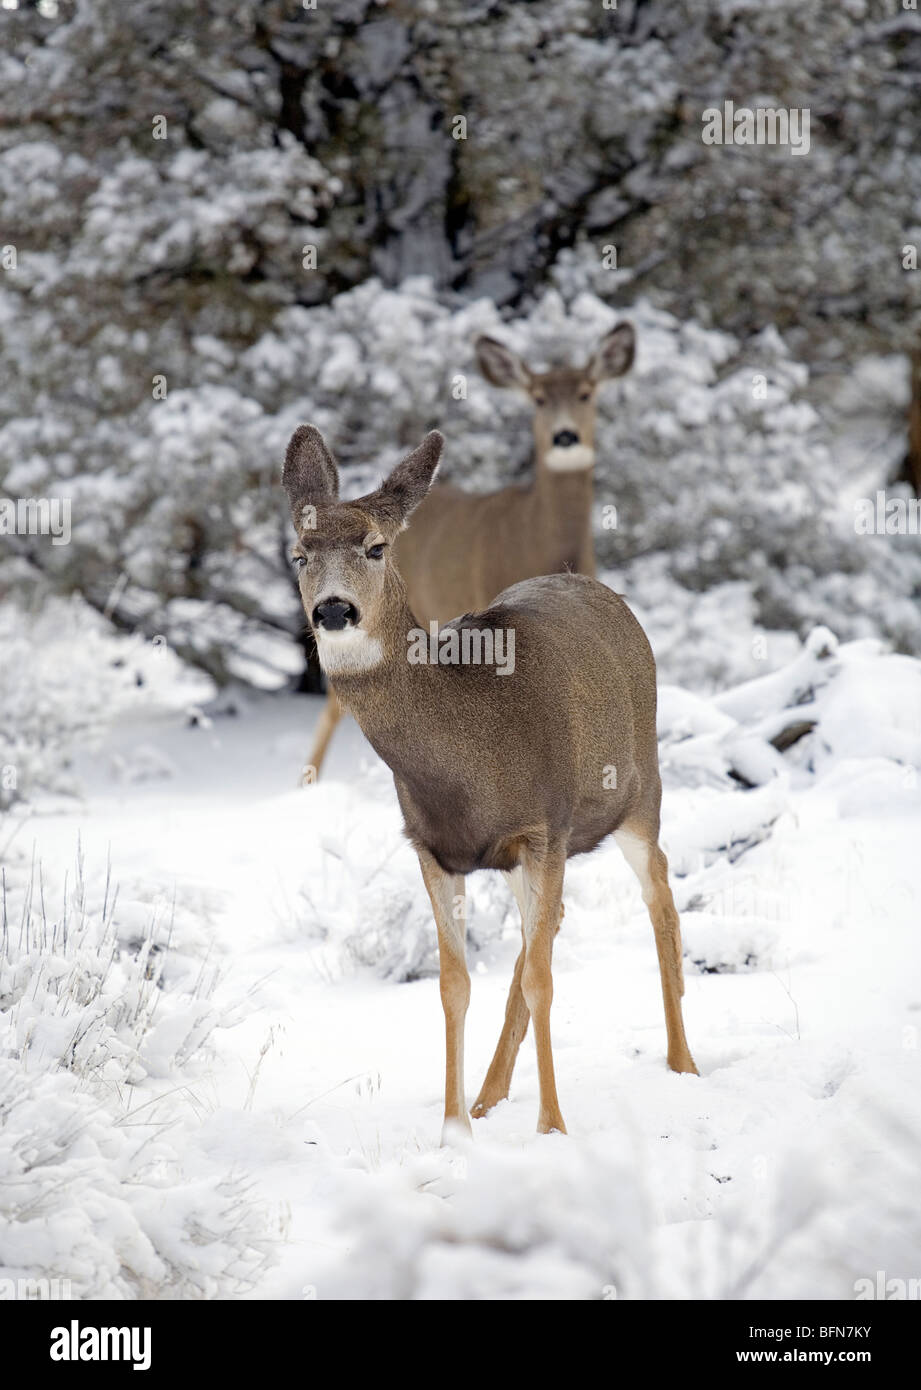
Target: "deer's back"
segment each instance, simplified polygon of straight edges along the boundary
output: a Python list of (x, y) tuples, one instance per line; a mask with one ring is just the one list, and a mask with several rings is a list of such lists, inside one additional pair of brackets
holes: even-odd
[(394, 559), (406, 586), (411, 608), (421, 622), (445, 622), (462, 612), (485, 608), (497, 593), (518, 581), (575, 567), (578, 563), (577, 536), (547, 526), (529, 487), (510, 486), (489, 494), (473, 494), (448, 484), (433, 488), (414, 513), (409, 527), (397, 540)]

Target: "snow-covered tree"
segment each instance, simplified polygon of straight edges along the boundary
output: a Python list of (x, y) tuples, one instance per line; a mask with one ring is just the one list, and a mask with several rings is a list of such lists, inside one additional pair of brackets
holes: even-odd
[[(69, 498), (73, 512), (70, 545), (31, 535), (4, 536), (0, 583), (6, 592), (78, 591), (119, 626), (162, 638), (221, 682), (236, 677), (275, 687), (300, 670), (302, 619), (284, 557), (288, 526), (275, 482), (290, 426), (313, 415), (333, 437), (357, 487), (431, 424), (448, 431), (447, 471), (472, 486), (495, 486), (528, 462), (527, 416), (473, 376), (471, 335), (503, 332), (526, 355), (584, 355), (615, 313), (638, 313), (641, 347), (636, 373), (603, 406), (599, 503), (617, 505), (617, 528), (597, 531), (605, 564), (642, 563), (696, 593), (723, 582), (748, 584), (761, 623), (805, 628), (821, 618), (846, 631), (879, 625), (902, 646), (919, 649), (915, 538), (841, 536), (834, 440), (809, 402), (829, 367), (842, 374), (867, 351), (909, 352), (919, 335), (919, 278), (909, 248), (921, 244), (921, 161), (906, 114), (921, 37), (917, 16), (860, 0), (845, 5), (629, 0), (610, 10), (591, 0), (538, 0), (532, 5), (343, 1), (310, 9), (286, 0), (126, 5), (115, 0), (27, 0), (0, 13), (5, 121), (0, 131), (0, 334), (3, 354), (0, 489), (6, 498)], [(781, 146), (703, 143), (703, 112), (729, 99), (737, 105), (808, 108), (812, 143), (802, 158)]]

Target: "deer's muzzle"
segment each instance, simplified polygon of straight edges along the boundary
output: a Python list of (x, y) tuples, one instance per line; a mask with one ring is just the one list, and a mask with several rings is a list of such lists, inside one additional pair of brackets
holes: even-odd
[(314, 627), (328, 631), (339, 631), (349, 625), (357, 626), (359, 618), (359, 612), (353, 603), (337, 598), (328, 598), (317, 604), (312, 612), (312, 622)]

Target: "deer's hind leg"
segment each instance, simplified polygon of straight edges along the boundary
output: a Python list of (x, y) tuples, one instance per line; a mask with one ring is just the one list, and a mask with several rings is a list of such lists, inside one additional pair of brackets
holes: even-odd
[(637, 875), (654, 930), (662, 986), (668, 1045), (667, 1057), (669, 1067), (676, 1072), (697, 1073), (697, 1068), (690, 1053), (685, 1034), (681, 1004), (684, 988), (680, 923), (669, 885), (667, 860), (658, 843), (657, 833), (636, 822), (631, 824), (625, 823), (614, 832), (614, 837), (631, 867)]
[[(471, 1114), (476, 1118), (481, 1118), (497, 1104), (508, 1097), (514, 1068), (521, 1044), (527, 1032), (530, 1016), (521, 985), (526, 953), (525, 923), (529, 909), (529, 886), (520, 866), (505, 875), (515, 897), (522, 920), (522, 947), (515, 964), (506, 1007), (505, 1020), (495, 1052)], [(565, 911), (561, 902), (559, 921)]]
[(530, 1017), (521, 988), (521, 978), (525, 957), (525, 948), (523, 943), (515, 964), (507, 1003), (504, 1023), (496, 1049), (485, 1078), (470, 1114), (480, 1119), (502, 1100), (508, 1097), (513, 1070), (520, 1046), (527, 1031)]

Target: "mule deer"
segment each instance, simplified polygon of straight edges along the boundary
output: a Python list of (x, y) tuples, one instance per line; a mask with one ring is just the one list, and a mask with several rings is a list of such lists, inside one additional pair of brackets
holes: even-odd
[[(557, 368), (541, 373), (533, 372), (516, 354), (493, 338), (481, 336), (475, 346), (477, 364), (490, 384), (522, 393), (534, 407), (535, 473), (529, 486), (512, 485), (492, 493), (475, 495), (452, 485), (436, 485), (422, 502), (411, 527), (397, 542), (396, 558), (414, 614), (424, 623), (444, 622), (462, 612), (485, 606), (496, 593), (517, 581), (543, 574), (573, 570), (595, 576), (592, 518), (594, 441), (598, 386), (627, 372), (634, 358), (635, 334), (631, 324), (623, 321), (608, 333), (584, 368)], [(310, 783), (318, 773), (343, 710), (334, 693), (328, 694), (303, 780)]]
[(661, 789), (657, 758), (655, 664), (647, 639), (623, 600), (594, 579), (572, 573), (533, 578), (506, 589), (483, 611), (456, 618), (438, 633), (515, 633), (515, 670), (501, 678), (488, 664), (411, 663), (408, 644), (420, 627), (394, 559), (395, 540), (427, 492), (445, 441), (434, 431), (395, 468), (376, 491), (355, 501), (339, 502), (337, 466), (316, 427), (300, 426), (290, 441), (282, 475), (299, 541), (293, 551), (303, 603), (327, 677), (393, 775), (407, 835), (416, 850), (437, 926), (446, 1038), (445, 1125), (469, 1126), (463, 1080), (463, 1033), (471, 985), (465, 959), (464, 876), (477, 869), (506, 872), (521, 909), (523, 945), (516, 964), (499, 1044), (472, 1112), (482, 1116), (508, 1094), (514, 1063), (530, 1017), (535, 1026), (540, 1092), (538, 1131), (566, 1131), (557, 1098), (550, 1039), (552, 943), (561, 919), (564, 863), (613, 834), (640, 883), (654, 929), (664, 1001), (670, 1068), (695, 1073), (680, 1010), (683, 982), (679, 920), (668, 884), (666, 859), (658, 844)]

